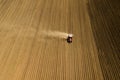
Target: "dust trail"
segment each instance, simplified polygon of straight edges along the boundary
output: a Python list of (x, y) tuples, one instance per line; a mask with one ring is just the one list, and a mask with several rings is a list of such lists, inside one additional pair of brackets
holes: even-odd
[(66, 39), (68, 37), (68, 33), (57, 31), (42, 31), (41, 35), (44, 37), (53, 38)]

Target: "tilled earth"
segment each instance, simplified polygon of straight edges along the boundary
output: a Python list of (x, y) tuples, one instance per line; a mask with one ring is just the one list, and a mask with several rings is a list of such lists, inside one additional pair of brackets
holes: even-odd
[[(120, 78), (120, 4), (120, 0), (0, 0), (0, 80), (119, 80)], [(62, 34), (61, 32), (70, 33), (74, 33), (73, 39), (73, 43), (70, 44), (65, 41), (67, 40), (60, 38), (53, 38), (54, 32), (58, 32)], [(45, 36), (42, 32), (46, 32), (49, 36)], [(48, 33), (51, 32), (52, 36)]]

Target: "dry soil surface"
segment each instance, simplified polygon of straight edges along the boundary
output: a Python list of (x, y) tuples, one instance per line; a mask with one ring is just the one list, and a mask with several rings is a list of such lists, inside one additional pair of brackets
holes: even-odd
[[(118, 0), (0, 0), (0, 80), (119, 80), (120, 78), (120, 5), (119, 7), (120, 1)], [(74, 33), (73, 39), (73, 43), (68, 44), (65, 39), (62, 35), (68, 33)]]

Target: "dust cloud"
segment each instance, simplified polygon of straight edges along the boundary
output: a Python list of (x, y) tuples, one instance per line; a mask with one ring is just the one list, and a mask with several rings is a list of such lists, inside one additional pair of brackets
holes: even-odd
[(55, 38), (62, 39), (66, 39), (68, 37), (68, 33), (57, 31), (43, 31), (41, 32), (41, 36), (45, 37), (44, 38), (48, 37), (46, 38), (50, 38), (57, 39)]

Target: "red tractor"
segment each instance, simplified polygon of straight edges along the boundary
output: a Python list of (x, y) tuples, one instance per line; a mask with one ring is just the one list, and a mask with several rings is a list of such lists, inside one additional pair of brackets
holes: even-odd
[(67, 41), (68, 43), (72, 43), (72, 40), (73, 34), (68, 34)]

